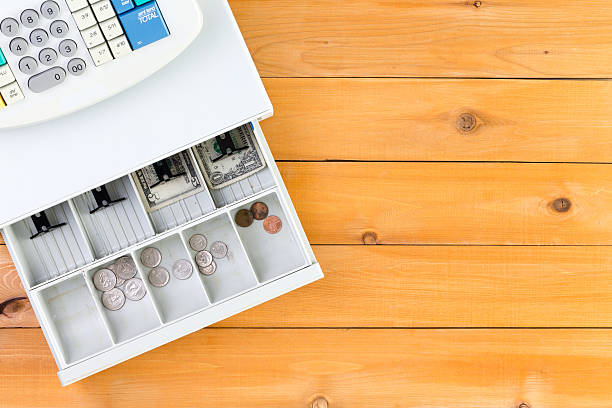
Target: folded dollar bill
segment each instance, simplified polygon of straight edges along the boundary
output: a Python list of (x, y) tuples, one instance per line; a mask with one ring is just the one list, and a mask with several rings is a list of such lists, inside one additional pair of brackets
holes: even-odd
[(222, 135), (199, 144), (192, 148), (197, 161), (208, 186), (213, 189), (219, 189), (246, 178), (256, 173), (266, 167), (265, 161), (258, 145), (251, 125), (247, 124), (232, 130)]

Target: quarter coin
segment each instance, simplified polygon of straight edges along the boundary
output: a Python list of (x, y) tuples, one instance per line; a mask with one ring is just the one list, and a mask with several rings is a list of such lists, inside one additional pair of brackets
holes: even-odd
[(261, 202), (256, 202), (250, 207), (250, 211), (252, 214), (254, 219), (260, 221), (265, 219), (268, 215), (269, 210), (267, 205), (265, 203)]
[(119, 287), (123, 285), (125, 282), (125, 280), (121, 278), (117, 277), (117, 284), (116, 282), (115, 287)]
[(125, 280), (133, 278), (136, 275), (137, 271), (136, 265), (131, 257), (121, 257), (115, 263), (113, 269), (118, 278)]
[(268, 217), (264, 220), (264, 230), (269, 233), (271, 234), (275, 234), (279, 232), (282, 228), (282, 222), (280, 218), (276, 216), (273, 215)]
[(227, 255), (228, 251), (228, 247), (227, 246), (224, 242), (220, 241), (216, 241), (211, 245), (211, 249), (210, 251), (213, 257), (219, 259), (223, 258)]
[(117, 282), (117, 278), (115, 274), (112, 270), (106, 268), (102, 268), (96, 272), (93, 276), (93, 282), (95, 287), (99, 290), (103, 292), (109, 291), (114, 288)]
[(195, 260), (198, 266), (200, 266), (204, 267), (210, 265), (213, 261), (213, 257), (211, 253), (207, 251), (204, 250), (197, 253), (195, 257)]
[(214, 261), (209, 265), (204, 267), (200, 266), (198, 266), (199, 272), (203, 274), (204, 275), (209, 276), (215, 273), (217, 266), (215, 262)]
[(161, 262), (162, 258), (162, 254), (157, 248), (151, 247), (146, 247), (141, 253), (140, 259), (143, 265), (147, 267), (153, 268), (159, 266)]
[(101, 299), (103, 304), (105, 308), (109, 310), (114, 311), (121, 309), (125, 303), (126, 298), (124, 293), (118, 288), (115, 288), (103, 293)]
[(250, 226), (253, 222), (253, 215), (250, 210), (242, 209), (237, 212), (235, 216), (235, 221), (238, 226), (245, 228)]
[(146, 294), (146, 289), (142, 280), (137, 278), (133, 278), (126, 281), (124, 289), (125, 291), (125, 296), (129, 299), (133, 301), (138, 301), (142, 299)]
[(183, 280), (187, 279), (192, 275), (193, 269), (191, 262), (187, 260), (182, 259), (175, 262), (172, 269), (174, 276), (178, 279)]
[(166, 268), (159, 266), (152, 269), (149, 273), (148, 278), (151, 284), (156, 287), (163, 287), (169, 283), (170, 275)]
[(207, 240), (205, 236), (200, 234), (194, 234), (189, 240), (189, 244), (191, 248), (195, 251), (201, 251), (206, 249), (207, 244)]

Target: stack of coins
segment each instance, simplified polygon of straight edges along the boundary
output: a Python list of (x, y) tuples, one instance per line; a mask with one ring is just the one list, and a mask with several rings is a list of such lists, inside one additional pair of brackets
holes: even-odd
[[(151, 269), (148, 275), (149, 282), (156, 287), (164, 287), (170, 282), (170, 274), (168, 270), (161, 265), (162, 259), (162, 254), (160, 250), (154, 247), (146, 247), (141, 253), (140, 260), (143, 265)], [(186, 280), (192, 275), (193, 267), (189, 260), (181, 259), (173, 263), (172, 272), (174, 277), (180, 280)]]
[(194, 234), (189, 240), (190, 247), (196, 252), (195, 259), (199, 272), (204, 275), (209, 276), (215, 273), (217, 269), (217, 265), (214, 259), (221, 259), (226, 257), (228, 253), (228, 247), (226, 243), (219, 241), (214, 242), (210, 247), (210, 251), (206, 250), (208, 242), (205, 236), (201, 234)]
[(135, 277), (137, 273), (137, 269), (135, 264), (131, 257), (127, 256), (123, 256), (115, 261), (115, 263), (105, 268), (100, 269), (92, 276), (93, 283), (97, 290), (102, 292), (101, 299), (102, 303), (106, 309), (113, 311), (119, 310), (125, 305), (126, 298), (133, 301), (139, 301), (146, 295), (146, 289), (141, 279)]
[(263, 227), (266, 232), (270, 234), (277, 234), (282, 228), (282, 221), (277, 215), (268, 215), (269, 211), (268, 206), (262, 202), (256, 202), (250, 206), (250, 210), (242, 209), (237, 212), (235, 216), (235, 221), (238, 226), (245, 228), (249, 227), (253, 224), (254, 220), (261, 221), (263, 220)]

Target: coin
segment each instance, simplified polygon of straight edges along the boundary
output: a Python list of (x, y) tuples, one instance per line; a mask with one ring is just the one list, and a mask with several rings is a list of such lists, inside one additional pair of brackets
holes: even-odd
[(238, 226), (245, 228), (250, 226), (253, 222), (253, 215), (249, 210), (243, 209), (237, 212), (235, 216), (235, 221)]
[(124, 289), (125, 291), (125, 296), (129, 299), (133, 301), (139, 301), (144, 297), (146, 293), (146, 289), (143, 282), (138, 278), (133, 278), (126, 281)]
[(125, 280), (133, 278), (136, 275), (137, 271), (136, 265), (131, 257), (123, 257), (118, 259), (115, 263), (114, 268), (115, 273), (118, 278)]
[(215, 262), (213, 260), (210, 265), (206, 266), (198, 266), (199, 272), (207, 276), (214, 274), (217, 268), (217, 266)]
[(125, 283), (125, 279), (124, 279), (117, 277), (117, 284), (116, 282), (115, 287), (119, 287), (123, 285)]
[(117, 279), (115, 275), (112, 270), (106, 268), (102, 268), (96, 272), (93, 276), (93, 282), (95, 287), (100, 291), (105, 292), (110, 290), (115, 287), (116, 283), (117, 283)]
[(126, 298), (124, 293), (118, 288), (115, 288), (103, 293), (101, 297), (104, 307), (109, 310), (114, 311), (121, 309), (125, 303)]
[(157, 248), (151, 247), (146, 247), (141, 253), (140, 259), (143, 265), (147, 267), (153, 268), (159, 266), (161, 262), (162, 258), (162, 254)]
[(211, 249), (210, 251), (213, 256), (213, 257), (218, 259), (223, 258), (227, 255), (228, 251), (228, 247), (227, 246), (224, 242), (220, 241), (216, 241), (211, 245)]
[(152, 269), (149, 273), (148, 277), (149, 281), (153, 286), (158, 287), (164, 287), (169, 281), (170, 275), (166, 268), (159, 266)]
[(192, 275), (193, 269), (191, 262), (187, 260), (182, 259), (175, 262), (172, 269), (174, 276), (178, 279), (183, 280), (187, 279)]
[(200, 234), (194, 234), (189, 240), (189, 244), (194, 251), (201, 251), (206, 249), (207, 244), (207, 240), (205, 236)]
[(195, 257), (195, 260), (198, 266), (202, 266), (202, 267), (210, 265), (213, 261), (213, 257), (211, 253), (207, 251), (204, 250), (197, 253)]
[(273, 215), (268, 217), (264, 220), (264, 230), (269, 233), (271, 234), (275, 234), (279, 232), (282, 228), (282, 222), (280, 218), (276, 216)]
[(261, 202), (256, 202), (250, 207), (250, 211), (252, 214), (254, 219), (260, 221), (265, 219), (268, 215), (268, 207), (265, 203)]

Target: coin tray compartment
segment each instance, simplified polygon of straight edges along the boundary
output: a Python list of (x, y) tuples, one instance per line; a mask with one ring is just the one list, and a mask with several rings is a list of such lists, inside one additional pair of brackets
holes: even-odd
[(156, 232), (161, 233), (173, 228), (184, 224), (203, 215), (205, 215), (216, 209), (216, 207), (206, 185), (205, 180), (201, 173), (191, 149), (188, 149), (189, 156), (200, 178), (205, 190), (196, 194), (180, 200), (170, 205), (150, 213), (150, 216)]
[(205, 236), (207, 240), (207, 251), (215, 241), (223, 241), (228, 246), (228, 253), (226, 257), (221, 259), (214, 259), (217, 268), (214, 274), (207, 276), (202, 274), (196, 269), (197, 274), (204, 284), (210, 300), (214, 303), (218, 302), (241, 293), (256, 286), (258, 282), (243, 246), (226, 212), (202, 223), (193, 226), (182, 231), (183, 238), (190, 255), (190, 259), (194, 259), (197, 252), (192, 249), (188, 244), (190, 237), (197, 233)]
[(109, 348), (113, 345), (111, 338), (97, 309), (84, 278), (81, 274), (59, 282), (35, 294), (42, 307), (42, 325), (44, 321), (50, 322), (45, 325), (53, 333), (53, 337), (58, 342), (64, 364), (68, 364)]
[[(135, 252), (134, 257), (141, 274), (144, 278), (147, 290), (152, 296), (164, 323), (172, 321), (202, 309), (210, 304), (203, 285), (198, 276), (199, 272), (179, 234), (174, 234), (150, 246), (158, 249), (162, 255), (161, 266), (167, 269), (170, 275), (170, 279), (167, 285), (163, 287), (154, 287), (148, 279), (149, 272), (153, 269), (143, 265), (140, 261), (140, 256), (145, 247)], [(194, 268), (192, 274), (187, 280), (180, 280), (173, 275), (172, 269), (173, 263), (181, 259), (189, 260)]]
[(130, 177), (126, 176), (106, 184), (105, 186), (112, 200), (126, 199), (105, 208), (100, 208), (92, 214), (91, 210), (95, 210), (98, 206), (91, 191), (74, 198), (73, 203), (79, 215), (93, 249), (95, 257), (99, 259), (110, 255), (153, 236), (155, 233), (150, 220), (140, 200)]
[(30, 288), (40, 284), (86, 265), (94, 260), (94, 256), (77, 219), (74, 214), (69, 202), (65, 202), (45, 210), (46, 215), (52, 225), (57, 225), (61, 223), (67, 224), (31, 239), (29, 238), (37, 232), (31, 217), (29, 217), (7, 227), (4, 231), (7, 237), (7, 242), (16, 262), (20, 266)]
[[(139, 301), (133, 301), (126, 298), (124, 306), (120, 310), (112, 311), (105, 308), (101, 301), (102, 292), (96, 289), (93, 283), (93, 276), (98, 269), (107, 268), (114, 263), (116, 259), (103, 265), (88, 270), (85, 274), (85, 278), (91, 294), (111, 333), (114, 342), (119, 343), (123, 342), (150, 331), (160, 326), (161, 321), (149, 292)], [(143, 279), (139, 272), (135, 277)]]
[[(293, 224), (287, 216), (276, 193), (271, 193), (234, 209), (230, 212), (232, 221), (242, 241), (259, 281), (264, 282), (274, 279), (292, 272), (305, 266), (309, 262), (299, 240)], [(264, 230), (263, 221), (254, 220), (252, 225), (246, 228), (236, 225), (234, 220), (237, 212), (242, 209), (250, 209), (251, 205), (259, 200), (268, 206), (268, 216), (276, 215), (282, 220), (282, 228), (277, 234), (269, 234)]]

